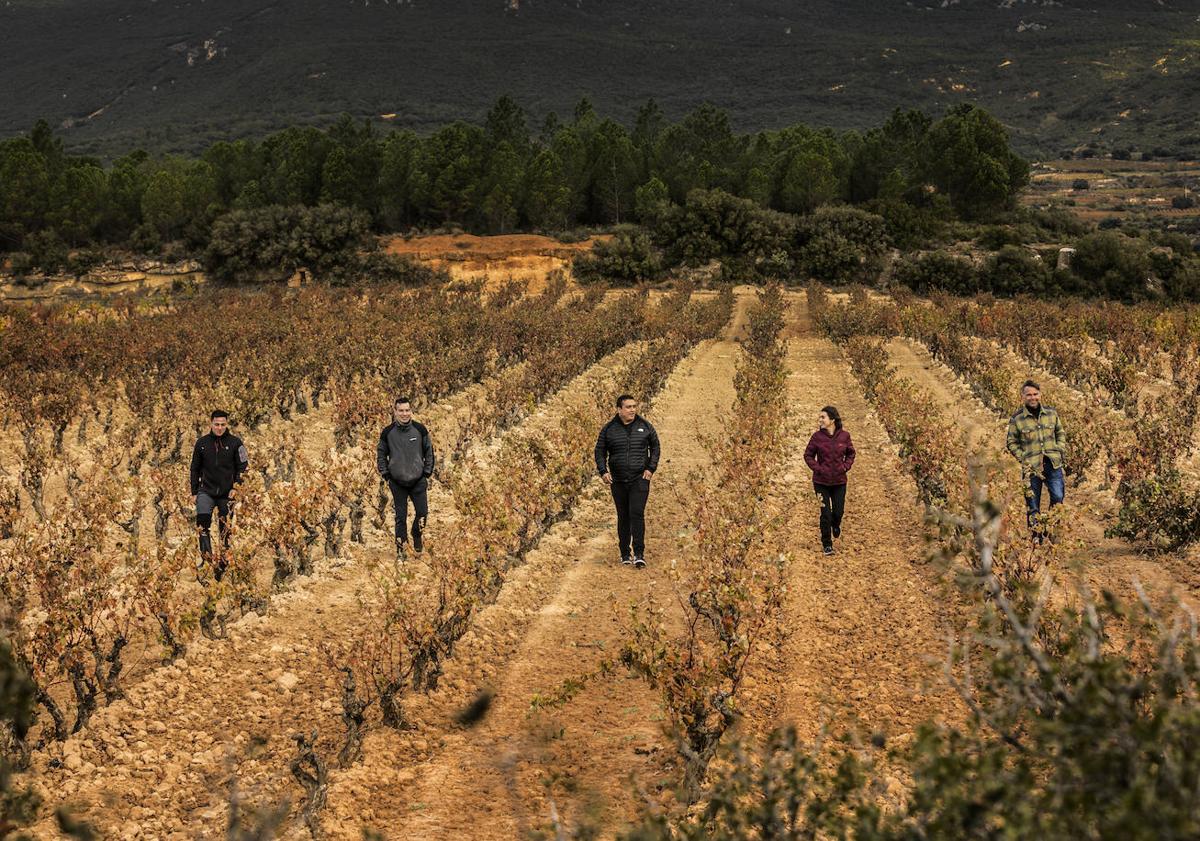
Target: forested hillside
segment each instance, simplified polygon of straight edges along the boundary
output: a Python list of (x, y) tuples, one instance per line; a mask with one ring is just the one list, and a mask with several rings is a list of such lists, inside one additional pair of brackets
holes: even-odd
[(528, 0), (352, 0), (279, 2), (275, 0), (9, 0), (0, 7), (0, 51), (5, 56), (0, 98), (0, 133), (27, 131), (39, 117), (63, 128), (70, 148), (107, 155), (142, 146), (151, 151), (197, 151), (217, 138), (260, 136), (291, 124), (327, 125), (343, 112), (425, 131), (459, 117), (478, 120), (497, 97), (509, 93), (538, 120), (551, 111), (564, 114), (585, 94), (605, 113), (628, 123), (643, 100), (654, 96), (673, 120), (707, 100), (728, 111), (741, 129), (775, 128), (797, 122), (847, 129), (876, 125), (897, 105), (939, 112), (960, 101), (977, 101), (1009, 126), (1021, 151), (1036, 156), (1087, 143), (1174, 151), (1200, 148), (1195, 126), (1200, 29), (1194, 3), (1177, 0), (1070, 0), (1060, 3), (973, 0), (819, 0), (802, 4), (773, 0), (668, 0), (664, 2)]

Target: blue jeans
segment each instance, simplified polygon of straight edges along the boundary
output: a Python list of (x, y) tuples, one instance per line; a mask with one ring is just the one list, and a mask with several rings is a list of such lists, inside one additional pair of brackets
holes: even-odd
[(1029, 487), (1026, 494), (1027, 510), (1027, 517), (1030, 528), (1035, 534), (1039, 534), (1038, 521), (1038, 516), (1040, 512), (1043, 485), (1049, 491), (1051, 508), (1060, 504), (1064, 501), (1065, 491), (1064, 474), (1062, 468), (1053, 468), (1049, 459), (1043, 458), (1041, 475), (1032, 472), (1029, 477)]

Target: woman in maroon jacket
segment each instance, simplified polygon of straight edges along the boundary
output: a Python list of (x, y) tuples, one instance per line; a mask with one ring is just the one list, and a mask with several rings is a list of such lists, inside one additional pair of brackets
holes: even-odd
[(806, 463), (813, 472), (813, 487), (822, 500), (820, 527), (823, 548), (826, 555), (833, 554), (833, 538), (840, 538), (840, 528), (844, 510), (848, 472), (852, 467), (856, 453), (849, 433), (844, 429), (840, 415), (835, 407), (827, 406), (820, 411), (818, 418), (819, 428), (811, 437), (804, 454)]

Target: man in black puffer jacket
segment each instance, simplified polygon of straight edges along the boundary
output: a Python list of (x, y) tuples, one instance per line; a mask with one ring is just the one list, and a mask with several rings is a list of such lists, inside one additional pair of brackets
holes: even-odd
[(659, 438), (653, 426), (637, 413), (638, 403), (631, 395), (623, 394), (616, 400), (617, 412), (613, 419), (600, 430), (595, 449), (595, 463), (600, 476), (610, 486), (617, 513), (618, 540), (623, 564), (632, 564), (638, 568), (644, 567), (645, 513), (652, 475), (657, 468), (660, 456)]
[(425, 426), (412, 419), (411, 403), (406, 396), (395, 399), (393, 407), (393, 422), (382, 430), (377, 448), (377, 468), (381, 477), (387, 481), (393, 497), (395, 512), (395, 536), (397, 555), (403, 557), (407, 548), (407, 510), (409, 499), (413, 502), (414, 516), (411, 533), (414, 550), (419, 553), (424, 549), (422, 535), (428, 516), (427, 486), (434, 469), (434, 454), (429, 434)]
[[(210, 433), (203, 436), (195, 443), (190, 468), (190, 490), (195, 502), (197, 526), (201, 559), (212, 569), (217, 582), (222, 579), (228, 560), (226, 556), (230, 545), (230, 527), (232, 507), (232, 493), (248, 466), (248, 452), (242, 440), (228, 431), (228, 412), (216, 410), (210, 414)], [(217, 512), (223, 552), (214, 560), (211, 536), (212, 511)]]

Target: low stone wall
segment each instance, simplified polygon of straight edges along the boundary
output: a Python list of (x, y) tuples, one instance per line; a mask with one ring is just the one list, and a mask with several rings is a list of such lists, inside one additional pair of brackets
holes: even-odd
[(78, 277), (69, 274), (55, 275), (36, 274), (19, 277), (0, 272), (0, 300), (31, 301), (59, 298), (76, 298), (133, 293), (163, 289), (168, 290), (207, 283), (208, 279), (196, 260), (169, 262), (154, 260), (128, 260), (98, 267)]

